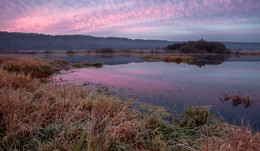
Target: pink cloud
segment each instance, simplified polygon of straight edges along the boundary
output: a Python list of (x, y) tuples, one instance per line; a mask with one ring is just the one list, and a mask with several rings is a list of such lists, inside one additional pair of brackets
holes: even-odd
[(260, 20), (255, 13), (259, 14), (260, 4), (257, 0), (218, 0), (186, 1), (172, 1), (168, 0), (164, 1), (136, 1), (126, 2), (115, 0), (109, 2), (107, 1), (102, 0), (98, 1), (92, 1), (87, 4), (83, 2), (64, 4), (65, 1), (56, 1), (53, 3), (49, 3), (43, 0), (41, 6), (38, 1), (30, 1), (30, 3), (21, 1), (18, 3), (7, 1), (3, 2), (4, 9), (1, 10), (0, 19), (3, 21), (0, 24), (0, 30), (30, 32), (39, 32), (53, 34), (57, 34), (72, 33), (76, 34), (85, 33), (92, 33), (108, 29), (121, 28), (126, 32), (131, 31), (131, 28), (150, 27), (180, 27), (204, 24), (226, 24), (239, 22), (244, 23), (252, 20), (252, 18)]

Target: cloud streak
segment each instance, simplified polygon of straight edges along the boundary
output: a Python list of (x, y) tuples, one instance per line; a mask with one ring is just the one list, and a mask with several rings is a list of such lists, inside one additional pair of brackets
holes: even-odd
[[(110, 36), (125, 36), (129, 35), (133, 37), (141, 32), (149, 38), (149, 31), (157, 32), (170, 33), (171, 29), (181, 30), (185, 27), (187, 31), (192, 32), (192, 27), (196, 26), (215, 25), (209, 26), (208, 30), (212, 32), (217, 31), (216, 25), (240, 25), (249, 26), (246, 29), (248, 33), (253, 30), (260, 33), (260, 28), (254, 29), (249, 28), (253, 25), (260, 25), (260, 4), (259, 0), (150, 0), (152, 1), (138, 0), (127, 1), (119, 0), (98, 0), (80, 1), (56, 0), (52, 1), (42, 0), (0, 0), (0, 30), (9, 31), (34, 32), (53, 34), (88, 34)], [(169, 34), (161, 37), (155, 37), (151, 36), (150, 38), (154, 38), (169, 39)], [(239, 28), (236, 31), (230, 28), (229, 32), (239, 32)], [(141, 34), (135, 38), (142, 38)]]

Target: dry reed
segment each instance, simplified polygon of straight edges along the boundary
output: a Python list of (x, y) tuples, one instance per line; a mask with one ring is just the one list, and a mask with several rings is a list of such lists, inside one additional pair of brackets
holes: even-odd
[[(39, 79), (35, 79), (31, 74), (39, 76), (35, 72), (43, 66), (50, 66), (44, 62), (28, 67), (32, 63), (39, 60), (22, 58), (22, 64), (15, 63), (16, 58), (6, 59), (0, 59), (0, 62), (3, 69), (0, 69), (0, 149), (5, 150), (76, 150), (145, 150), (204, 150), (208, 149), (219, 150), (259, 150), (260, 141), (258, 132), (254, 134), (248, 127), (237, 127), (216, 119), (212, 117), (207, 107), (197, 107), (195, 106), (187, 107), (186, 111), (179, 121), (171, 122), (163, 119), (160, 112), (156, 113), (152, 113), (144, 116), (130, 106), (129, 102), (123, 102), (115, 98), (102, 96), (83, 88), (71, 86), (59, 86), (48, 83), (42, 83)], [(6, 67), (9, 65), (17, 69), (13, 70)], [(206, 147), (206, 140), (210, 144)]]

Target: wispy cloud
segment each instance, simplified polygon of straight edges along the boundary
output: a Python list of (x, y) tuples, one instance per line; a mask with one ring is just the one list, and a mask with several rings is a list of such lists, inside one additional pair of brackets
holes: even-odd
[[(260, 27), (252, 29), (249, 27), (253, 24), (260, 25), (260, 0), (149, 0), (133, 0), (129, 1), (117, 0), (80, 0), (76, 2), (67, 0), (56, 0), (52, 1), (44, 0), (0, 0), (0, 30), (11, 31), (32, 32), (36, 32), (52, 34), (97, 34), (107, 36), (124, 36), (136, 34), (146, 31), (148, 36), (150, 31), (156, 32), (160, 31), (167, 34), (168, 30), (185, 28), (191, 31), (191, 27), (196, 26), (215, 25), (210, 27), (212, 31), (216, 31), (216, 25), (248, 25), (248, 33), (252, 30), (260, 31)], [(159, 38), (166, 39), (162, 37), (150, 37), (153, 38)], [(234, 29), (230, 29), (230, 32), (235, 32)], [(236, 29), (238, 33), (240, 29)]]

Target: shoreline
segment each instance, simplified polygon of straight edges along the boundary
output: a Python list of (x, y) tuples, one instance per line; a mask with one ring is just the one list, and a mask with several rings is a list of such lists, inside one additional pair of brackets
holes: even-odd
[(260, 56), (260, 50), (232, 50), (230, 54), (226, 54), (210, 53), (179, 53), (178, 51), (172, 50), (148, 50), (150, 49), (144, 50), (113, 50), (112, 52), (108, 51), (109, 52), (103, 52), (99, 50), (101, 49), (92, 49), (90, 50), (0, 50), (0, 54), (44, 54), (48, 55), (59, 54), (76, 55), (93, 54), (117, 54), (115, 55), (122, 54), (164, 54), (187, 55), (245, 55)]
[[(256, 150), (260, 148), (260, 132), (252, 132), (248, 124), (242, 122), (242, 127), (228, 124), (221, 119), (216, 117), (210, 112), (210, 108), (206, 106), (187, 106), (184, 114), (166, 114), (162, 108), (145, 106), (143, 108), (147, 112), (141, 112), (131, 107), (131, 103), (127, 100), (123, 101), (113, 97), (99, 95), (86, 89), (74, 86), (62, 86), (54, 85), (49, 82), (42, 82), (44, 77), (48, 77), (57, 72), (66, 68), (69, 64), (62, 60), (51, 61), (49, 62), (39, 59), (21, 58), (13, 58), (13, 60), (0, 58), (0, 75), (1, 79), (0, 84), (0, 96), (2, 100), (0, 104), (1, 121), (0, 126), (0, 147), (7, 150), (12, 149), (54, 149), (69, 150), (73, 149), (80, 150), (84, 149), (103, 150), (123, 149), (132, 150), (177, 150), (196, 149), (200, 150), (226, 148), (230, 147), (235, 148)], [(244, 146), (238, 146), (242, 142)], [(32, 63), (36, 66), (31, 68)], [(249, 133), (252, 135), (244, 135)], [(173, 120), (168, 121), (169, 118)]]

